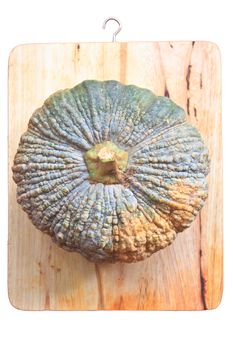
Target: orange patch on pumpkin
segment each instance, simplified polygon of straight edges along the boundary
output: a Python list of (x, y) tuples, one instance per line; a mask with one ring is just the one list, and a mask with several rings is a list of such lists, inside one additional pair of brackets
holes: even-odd
[(178, 232), (182, 231), (188, 227), (189, 227), (192, 222), (197, 214), (197, 213), (203, 206), (204, 202), (208, 195), (204, 184), (198, 183), (193, 184), (188, 182), (184, 180), (178, 179), (173, 184), (168, 186), (169, 189), (168, 192), (172, 202), (172, 209), (170, 218), (176, 228)]
[(146, 216), (139, 210), (133, 213), (125, 212), (121, 213), (121, 222), (113, 229), (114, 255), (119, 259), (123, 261), (137, 261), (142, 260), (159, 250), (164, 248), (174, 240), (175, 236), (175, 232), (168, 222), (158, 215), (154, 215), (154, 219), (148, 220)]

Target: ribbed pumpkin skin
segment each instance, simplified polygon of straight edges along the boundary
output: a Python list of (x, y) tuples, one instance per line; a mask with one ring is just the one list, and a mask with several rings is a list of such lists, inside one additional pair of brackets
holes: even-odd
[[(159, 250), (172, 243), (177, 234), (188, 227), (204, 204), (208, 192), (205, 177), (208, 172), (209, 165), (208, 152), (197, 129), (188, 123), (183, 109), (179, 107), (168, 98), (155, 96), (151, 91), (131, 85), (126, 86), (116, 81), (107, 81), (101, 82), (88, 80), (70, 89), (56, 92), (46, 100), (43, 106), (35, 111), (30, 119), (27, 132), (23, 134), (14, 160), (13, 177), (17, 185), (17, 199), (36, 227), (49, 234), (58, 245), (66, 249), (78, 252), (92, 261), (131, 262), (142, 260)], [(97, 144), (109, 141), (124, 151), (128, 152), (128, 165), (119, 183), (112, 184), (96, 183), (90, 180), (84, 157), (85, 153)]]

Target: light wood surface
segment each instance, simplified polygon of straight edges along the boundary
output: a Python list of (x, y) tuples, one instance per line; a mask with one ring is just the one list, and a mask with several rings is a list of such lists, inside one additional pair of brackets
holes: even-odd
[[(223, 259), (222, 242), (222, 161), (221, 118), (221, 82), (220, 57), (218, 49), (212, 42), (133, 42), (131, 43), (87, 43), (65, 44), (39, 44), (18, 46), (11, 52), (9, 62), (9, 238), (8, 277), (9, 297), (12, 304), (17, 308), (27, 310), (85, 310), (108, 309), (196, 310), (216, 308), (221, 300), (223, 275), (222, 268)], [(73, 86), (87, 79), (107, 80), (113, 79), (151, 89), (155, 94), (168, 96), (187, 111), (189, 121), (198, 128), (209, 148), (211, 160), (211, 170), (208, 177), (209, 189), (209, 196), (206, 204), (190, 229), (180, 234), (171, 246), (155, 254), (145, 261), (134, 264), (96, 264), (89, 262), (78, 254), (64, 251), (51, 242), (50, 238), (34, 228), (27, 216), (16, 202), (16, 186), (13, 182), (11, 168), (21, 133), (26, 131), (28, 120), (35, 109), (41, 106), (46, 98), (57, 90)]]

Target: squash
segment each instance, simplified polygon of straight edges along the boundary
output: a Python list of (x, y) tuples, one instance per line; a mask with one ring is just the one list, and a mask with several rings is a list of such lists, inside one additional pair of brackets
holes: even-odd
[(17, 200), (37, 228), (46, 233), (62, 248), (80, 253), (91, 261), (124, 262), (135, 262), (145, 259), (155, 252), (171, 244), (178, 233), (188, 228), (206, 201), (208, 192), (206, 179), (209, 169), (209, 160), (208, 151), (197, 129), (187, 122), (184, 110), (167, 97), (155, 96), (150, 90), (131, 85), (124, 85), (116, 81), (102, 81), (87, 80), (72, 88), (56, 92), (45, 101), (43, 106), (35, 111), (30, 119), (27, 131), (22, 135), (13, 165), (13, 178), (17, 185)]

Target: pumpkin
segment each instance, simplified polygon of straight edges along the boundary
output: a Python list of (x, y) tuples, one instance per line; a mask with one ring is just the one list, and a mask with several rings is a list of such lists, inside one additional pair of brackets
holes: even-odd
[(145, 259), (155, 252), (171, 244), (178, 232), (185, 230), (192, 222), (204, 204), (208, 192), (205, 178), (209, 169), (208, 151), (197, 129), (187, 122), (184, 110), (167, 97), (155, 96), (150, 90), (131, 85), (124, 85), (116, 81), (102, 81), (87, 80), (72, 88), (56, 92), (45, 101), (43, 106), (35, 111), (30, 119), (27, 132), (22, 135), (13, 165), (13, 178), (17, 185), (17, 200), (37, 228), (46, 233), (62, 248), (80, 253), (91, 261), (124, 262), (134, 262)]

